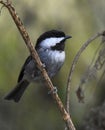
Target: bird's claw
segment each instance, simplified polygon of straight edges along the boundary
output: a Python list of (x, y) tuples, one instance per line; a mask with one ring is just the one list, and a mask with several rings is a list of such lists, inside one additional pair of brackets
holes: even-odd
[(48, 94), (52, 94), (50, 93), (56, 94), (58, 90), (57, 89), (56, 87), (52, 87), (54, 88), (48, 92)]
[(45, 63), (42, 63), (42, 67), (45, 68), (46, 67)]

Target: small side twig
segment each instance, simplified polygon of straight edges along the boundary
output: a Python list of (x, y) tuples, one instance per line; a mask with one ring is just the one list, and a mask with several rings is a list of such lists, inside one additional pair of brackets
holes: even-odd
[(72, 65), (71, 65), (68, 78), (66, 91), (67, 95), (66, 96), (66, 107), (68, 113), (69, 111), (70, 99), (70, 95), (71, 81), (73, 74), (74, 71), (76, 67), (77, 61), (78, 63), (79, 58), (82, 53), (86, 48), (89, 44), (97, 38), (105, 34), (105, 31), (100, 31), (102, 32), (99, 32), (92, 37), (84, 43), (77, 53), (73, 60)]
[[(36, 62), (38, 67), (42, 73), (43, 76), (47, 84), (47, 88), (51, 91), (53, 90), (53, 85), (46, 71), (43, 66), (42, 62), (41, 62), (39, 57), (33, 45), (27, 32), (26, 33), (26, 29), (25, 29), (23, 24), (17, 14), (15, 9), (12, 4), (10, 0), (8, 0), (5, 2), (2, 1), (4, 0), (0, 0), (0, 3), (4, 5), (9, 11), (19, 31), (29, 50), (31, 55), (32, 55), (33, 58)], [(65, 122), (68, 129), (69, 130), (76, 130), (72, 122), (71, 118), (69, 114), (64, 107), (63, 103), (62, 102), (57, 93), (56, 94), (52, 93), (51, 94), (51, 95), (56, 102), (59, 109), (62, 115), (63, 119)]]

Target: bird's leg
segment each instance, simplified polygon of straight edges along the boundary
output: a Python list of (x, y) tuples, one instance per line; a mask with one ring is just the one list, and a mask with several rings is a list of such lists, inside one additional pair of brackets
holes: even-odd
[(48, 94), (52, 94), (50, 93), (56, 94), (57, 92), (58, 91), (56, 86), (54, 86), (53, 89), (48, 92)]
[(44, 62), (42, 62), (42, 67), (45, 68), (46, 68), (46, 66)]

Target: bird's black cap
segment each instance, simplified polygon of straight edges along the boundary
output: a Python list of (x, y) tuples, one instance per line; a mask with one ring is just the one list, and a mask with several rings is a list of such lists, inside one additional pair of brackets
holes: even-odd
[(48, 31), (44, 33), (41, 35), (39, 35), (41, 36), (37, 39), (36, 46), (40, 43), (42, 42), (40, 41), (46, 40), (44, 39), (49, 38), (53, 37), (51, 38), (56, 37), (65, 37), (65, 33), (61, 31), (57, 30), (51, 30), (49, 31)]
[(35, 46), (36, 50), (41, 42), (42, 41), (48, 38), (55, 38), (53, 37), (57, 38), (61, 37), (65, 37), (65, 40), (71, 38), (71, 36), (66, 36), (64, 32), (63, 31), (55, 30), (52, 30), (48, 31), (44, 33), (41, 35), (40, 36), (37, 40), (36, 44), (36, 48)]

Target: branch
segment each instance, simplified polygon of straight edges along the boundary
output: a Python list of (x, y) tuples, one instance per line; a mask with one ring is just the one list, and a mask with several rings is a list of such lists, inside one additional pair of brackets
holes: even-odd
[[(80, 56), (84, 50), (85, 50), (88, 45), (97, 38), (101, 36), (104, 36), (105, 35), (105, 31), (100, 31), (102, 32), (99, 32), (92, 37), (84, 43), (77, 53), (73, 60), (69, 73), (67, 84), (66, 93), (67, 93), (66, 98), (66, 109), (69, 113), (70, 96), (70, 94), (71, 82), (74, 70), (75, 70), (76, 66)], [(82, 98), (81, 96), (80, 98)]]
[[(51, 91), (52, 91), (54, 87), (44, 67), (43, 66), (42, 62), (41, 62), (39, 57), (34, 47), (32, 42), (31, 41), (29, 36), (25, 29), (23, 24), (17, 14), (15, 9), (10, 1), (11, 0), (6, 0), (6, 2), (5, 2), (2, 0), (0, 0), (0, 3), (4, 5), (8, 10), (12, 17), (21, 35), (26, 45), (30, 52), (30, 53), (35, 61), (36, 61), (38, 67), (42, 73), (43, 76), (47, 84), (47, 88)], [(51, 93), (51, 95), (56, 102), (59, 109), (62, 115), (63, 119), (65, 122), (68, 129), (69, 130), (76, 130), (72, 122), (71, 118), (69, 114), (64, 107), (63, 103), (62, 102), (57, 93), (55, 94), (56, 93)]]

